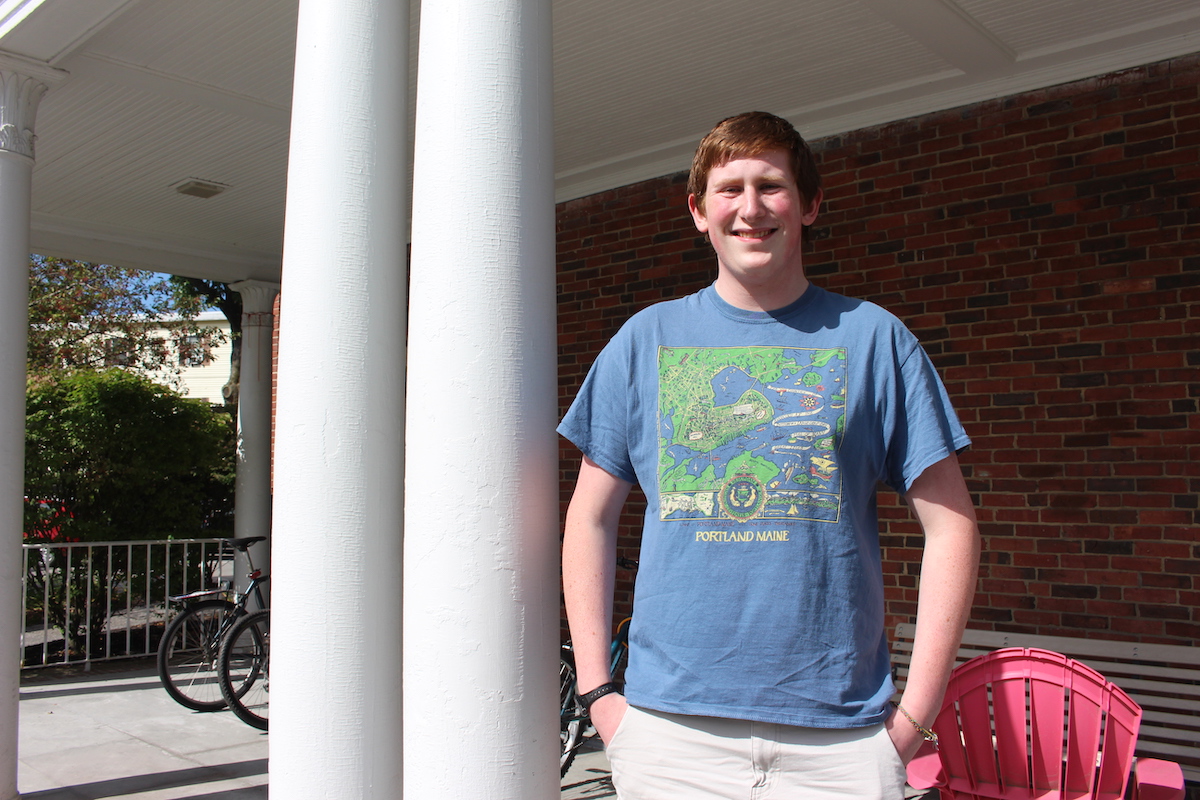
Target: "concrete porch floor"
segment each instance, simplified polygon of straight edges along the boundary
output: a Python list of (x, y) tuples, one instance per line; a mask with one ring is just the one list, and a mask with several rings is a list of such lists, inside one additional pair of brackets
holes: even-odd
[[(19, 783), (22, 800), (97, 800), (101, 798), (127, 798), (131, 800), (267, 800), (268, 735), (247, 726), (227, 711), (203, 714), (180, 707), (162, 689), (151, 659), (96, 664), (90, 673), (76, 667), (25, 671), (20, 688)], [(562, 800), (585, 800), (614, 797), (603, 752), (585, 745), (563, 782)]]
[(152, 658), (96, 664), (86, 673), (79, 667), (25, 670), (20, 687), (19, 784), (22, 800), (92, 800), (96, 798), (136, 798), (142, 800), (262, 800), (267, 797), (267, 735), (248, 726), (226, 711), (208, 714), (196, 713), (175, 703), (161, 687)]

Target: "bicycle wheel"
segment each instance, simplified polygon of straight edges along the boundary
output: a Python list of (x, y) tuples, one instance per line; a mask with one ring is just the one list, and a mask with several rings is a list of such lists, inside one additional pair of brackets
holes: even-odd
[(222, 643), (219, 676), (222, 695), (232, 711), (247, 724), (264, 731), (268, 729), (269, 665), (269, 610), (261, 610), (241, 618), (232, 627)]
[(217, 671), (221, 636), (234, 617), (246, 613), (233, 603), (226, 600), (211, 599), (194, 603), (174, 618), (165, 631), (157, 652), (157, 670), (165, 690), (179, 704), (197, 711), (215, 711), (224, 708), (226, 703), (221, 694)]
[(560, 656), (560, 777), (566, 774), (574, 758), (581, 741), (586, 717), (586, 713), (577, 695), (575, 671), (566, 656)]

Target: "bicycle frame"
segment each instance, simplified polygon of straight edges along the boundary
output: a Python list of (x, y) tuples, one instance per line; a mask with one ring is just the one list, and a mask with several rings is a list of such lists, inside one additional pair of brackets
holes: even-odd
[(609, 673), (615, 678), (617, 670), (624, 653), (628, 648), (629, 629), (632, 621), (632, 617), (626, 617), (619, 624), (610, 649), (610, 662)]
[(266, 609), (267, 605), (262, 593), (261, 586), (269, 580), (269, 576), (263, 574), (261, 569), (255, 569), (249, 550), (250, 546), (267, 537), (252, 537), (242, 540), (225, 540), (231, 547), (244, 553), (247, 559), (249, 584), (244, 593), (239, 593), (230, 586), (222, 586), (218, 588), (199, 590), (185, 594), (169, 597), (169, 601), (189, 603), (204, 599), (230, 599), (238, 609), (244, 611), (250, 598), (254, 598), (260, 611)]
[(259, 609), (266, 609), (267, 606), (260, 587), (269, 580), (269, 576), (263, 576), (260, 570), (256, 570), (249, 575), (251, 581), (245, 593), (239, 593), (231, 587), (223, 587), (214, 589), (200, 590), (182, 595), (172, 596), (168, 598), (173, 602), (189, 603), (203, 599), (230, 599), (237, 608), (245, 610), (250, 598), (253, 597)]

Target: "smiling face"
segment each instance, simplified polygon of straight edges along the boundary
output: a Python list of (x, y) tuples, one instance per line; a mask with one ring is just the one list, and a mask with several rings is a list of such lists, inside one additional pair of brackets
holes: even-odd
[(772, 150), (759, 155), (734, 158), (709, 170), (704, 198), (689, 195), (688, 204), (698, 231), (707, 233), (718, 258), (717, 291), (726, 302), (745, 309), (768, 311), (784, 307), (798, 298), (808, 286), (802, 263), (802, 229), (815, 221), (822, 196), (819, 189), (810, 201), (802, 197), (793, 174), (788, 154), (782, 150)]

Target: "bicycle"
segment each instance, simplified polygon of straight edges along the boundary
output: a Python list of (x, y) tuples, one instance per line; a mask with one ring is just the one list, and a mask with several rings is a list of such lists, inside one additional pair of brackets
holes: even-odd
[(248, 549), (266, 536), (224, 540), (223, 544), (245, 554), (248, 561), (250, 582), (245, 593), (238, 594), (226, 587), (202, 590), (169, 598), (174, 602), (188, 602), (187, 608), (174, 618), (165, 631), (157, 652), (157, 670), (165, 690), (177, 702), (190, 709), (203, 712), (215, 711), (225, 708), (228, 704), (222, 693), (218, 674), (220, 649), (223, 640), (238, 619), (246, 616), (246, 605), (252, 596), (261, 610), (267, 607), (260, 588), (270, 579), (254, 566)]
[[(585, 737), (585, 733), (590, 724), (590, 717), (579, 698), (572, 645), (569, 641), (561, 645), (560, 656), (560, 777), (565, 775)], [(631, 617), (626, 617), (619, 623), (610, 648), (610, 663), (609, 672), (615, 681), (619, 680), (621, 667), (628, 650), (628, 640)], [(638, 561), (619, 557), (616, 565), (636, 573)]]
[(264, 609), (239, 618), (222, 641), (218, 674), (223, 698), (233, 713), (250, 726), (264, 731), (268, 730), (269, 660), (269, 643), (270, 639), (269, 610)]

